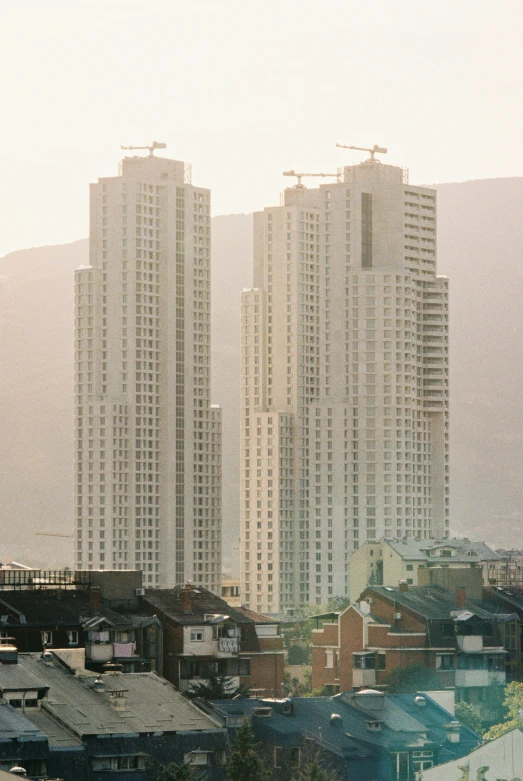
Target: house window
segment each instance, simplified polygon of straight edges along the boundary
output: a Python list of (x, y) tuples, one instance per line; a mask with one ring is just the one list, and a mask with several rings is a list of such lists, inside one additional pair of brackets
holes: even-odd
[(191, 630), (191, 642), (203, 642), (203, 631), (201, 630)]
[(452, 670), (454, 667), (454, 658), (452, 654), (437, 654), (436, 657), (436, 670)]
[(42, 645), (49, 646), (53, 645), (53, 633), (50, 631), (42, 631), (41, 634), (41, 639)]
[(209, 752), (201, 751), (192, 751), (184, 754), (184, 760), (185, 764), (193, 765), (198, 766), (209, 766)]
[(292, 747), (290, 755), (290, 760), (291, 768), (296, 769), (301, 766), (301, 749), (298, 747)]
[(396, 781), (408, 781), (410, 773), (409, 772), (409, 756), (408, 752), (391, 753), (392, 778)]
[(282, 769), (283, 753), (283, 748), (279, 746), (275, 746), (273, 752), (273, 764), (274, 768)]
[(325, 668), (333, 668), (333, 657), (334, 655), (332, 650), (327, 650), (326, 653)]
[(71, 645), (78, 645), (79, 639), (79, 635), (78, 630), (71, 630), (67, 632), (68, 638), (68, 644)]
[(434, 764), (433, 759), (433, 751), (413, 751), (412, 757), (413, 759), (413, 768), (415, 772), (420, 772), (427, 769), (431, 768)]
[(91, 768), (93, 772), (100, 771), (136, 770), (143, 770), (145, 767), (145, 757), (140, 755), (127, 755), (123, 756), (113, 756), (91, 757)]
[(413, 565), (411, 564), (407, 564), (406, 567), (406, 571), (413, 571)]

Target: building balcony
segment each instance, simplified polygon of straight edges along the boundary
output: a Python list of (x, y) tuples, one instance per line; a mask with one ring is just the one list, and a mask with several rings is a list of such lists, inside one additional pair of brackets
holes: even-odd
[(506, 676), (505, 672), (499, 671), (493, 671), (486, 669), (467, 670), (458, 668), (455, 672), (455, 686), (464, 688), (471, 687), (486, 687), (490, 685), (496, 685), (503, 686), (506, 682)]
[(465, 653), (470, 653), (479, 652), (483, 651), (483, 637), (480, 635), (457, 635), (457, 643), (459, 650)]
[(353, 669), (353, 687), (370, 687), (375, 686), (376, 682), (376, 670), (372, 669)]

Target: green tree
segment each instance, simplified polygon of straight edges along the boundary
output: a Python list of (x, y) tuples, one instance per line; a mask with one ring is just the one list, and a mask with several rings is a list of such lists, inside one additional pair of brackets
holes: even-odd
[(243, 689), (235, 684), (232, 678), (224, 674), (221, 674), (214, 670), (210, 669), (205, 680), (192, 684), (188, 692), (188, 696), (193, 699), (197, 698), (209, 700), (216, 699), (231, 699), (235, 697), (244, 697), (248, 696), (248, 689)]
[(502, 722), (490, 728), (483, 736), (484, 740), (492, 740), (510, 731), (515, 728), (523, 729), (523, 683), (511, 682), (505, 689), (505, 698), (503, 703), (507, 712), (506, 719)]
[(254, 741), (254, 735), (246, 719), (236, 737), (227, 766), (227, 781), (268, 781), (271, 777), (271, 773), (265, 766), (257, 750), (257, 745)]
[(417, 691), (427, 689), (427, 690), (440, 688), (440, 683), (437, 673), (421, 664), (412, 664), (405, 667), (397, 667), (390, 671), (383, 679), (383, 684), (386, 685), (389, 693), (414, 693)]
[(162, 764), (152, 757), (147, 757), (147, 765), (157, 771), (156, 777), (157, 781), (196, 781), (201, 778), (200, 774), (196, 773), (195, 768), (189, 764), (177, 764), (175, 761), (167, 764)]
[(324, 767), (316, 760), (313, 760), (306, 763), (293, 778), (293, 781), (340, 781), (339, 776), (333, 771)]
[(465, 702), (460, 702), (456, 704), (455, 713), (456, 718), (476, 733), (482, 735), (485, 730), (483, 722), (477, 710), (471, 705)]

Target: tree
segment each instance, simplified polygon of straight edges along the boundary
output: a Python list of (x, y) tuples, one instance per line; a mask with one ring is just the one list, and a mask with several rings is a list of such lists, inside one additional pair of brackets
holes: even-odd
[(492, 740), (516, 728), (523, 729), (523, 683), (511, 682), (505, 689), (505, 698), (503, 704), (507, 711), (507, 716), (504, 722), (495, 725), (488, 730), (483, 736), (484, 740)]
[(458, 702), (455, 707), (455, 717), (476, 733), (482, 735), (485, 730), (483, 722), (477, 710), (471, 705), (465, 702)]
[(317, 760), (313, 760), (306, 763), (300, 770), (297, 775), (293, 777), (293, 781), (339, 781), (339, 776), (331, 770), (321, 766), (321, 765)]
[(210, 669), (205, 680), (192, 684), (187, 695), (191, 698), (199, 698), (208, 700), (217, 699), (231, 699), (235, 697), (243, 697), (248, 696), (248, 689), (243, 689), (235, 684), (232, 678), (224, 674), (220, 674), (215, 670)]
[(388, 693), (414, 693), (420, 690), (440, 689), (440, 683), (437, 673), (421, 664), (412, 664), (405, 667), (396, 667), (384, 677), (383, 684), (387, 686)]
[(152, 757), (147, 757), (147, 765), (152, 768), (156, 769), (157, 773), (156, 777), (157, 781), (196, 781), (201, 778), (200, 774), (197, 774), (194, 768), (191, 764), (178, 764), (174, 761), (167, 764), (162, 764)]
[(269, 781), (271, 774), (264, 764), (257, 751), (257, 744), (254, 743), (254, 735), (247, 721), (245, 720), (236, 737), (227, 766), (227, 781)]

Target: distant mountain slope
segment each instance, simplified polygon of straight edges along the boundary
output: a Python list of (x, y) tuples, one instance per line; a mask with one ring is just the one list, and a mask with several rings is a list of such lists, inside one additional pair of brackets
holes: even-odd
[[(523, 178), (439, 184), (439, 270), (451, 278), (451, 436), (452, 514), (454, 531), (506, 545), (518, 543), (523, 515), (523, 408), (523, 350), (521, 306), (523, 291)], [(0, 284), (0, 526), (3, 530), (0, 555), (35, 563), (66, 564), (73, 546), (69, 540), (33, 536), (36, 529), (70, 531), (72, 506), (73, 394), (73, 270), (87, 261), (87, 239), (70, 244), (19, 251), (0, 259), (0, 277), (8, 276), (8, 284)], [(222, 404), (224, 416), (224, 545), (226, 557), (237, 543), (238, 517), (240, 292), (252, 284), (252, 220), (250, 215), (229, 215), (213, 218), (212, 324), (213, 402)]]

